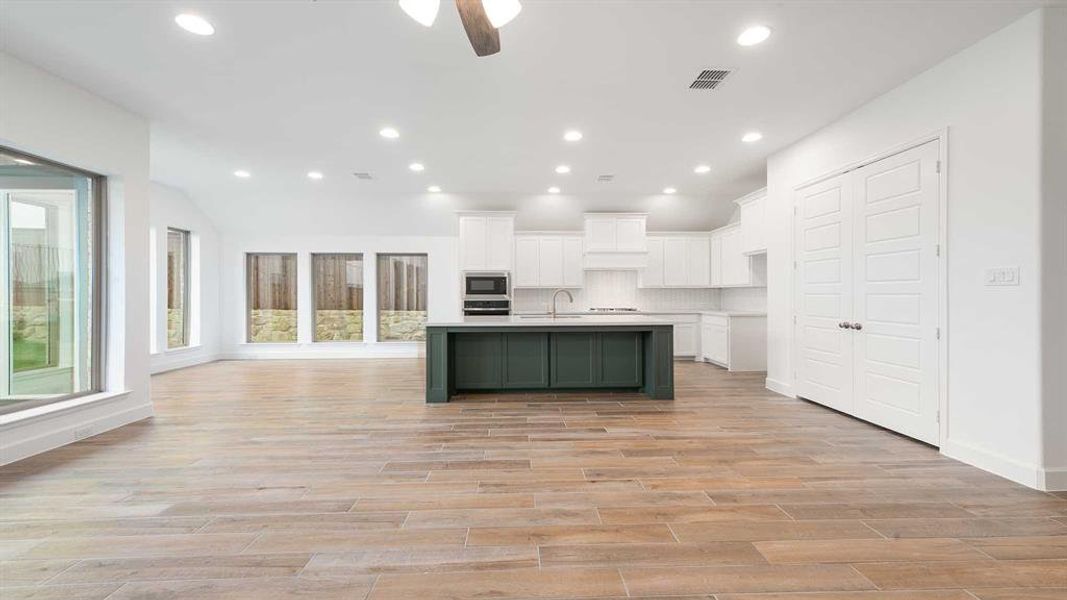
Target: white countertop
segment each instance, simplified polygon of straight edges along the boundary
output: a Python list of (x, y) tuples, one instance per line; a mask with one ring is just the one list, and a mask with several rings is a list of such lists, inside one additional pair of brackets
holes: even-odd
[[(612, 313), (596, 313), (587, 311), (579, 312), (559, 312), (560, 315), (604, 316), (617, 315), (640, 315), (644, 316), (671, 315), (708, 315), (734, 317), (751, 317), (766, 316), (766, 312), (745, 310), (719, 309), (679, 309), (671, 311), (664, 310), (654, 311), (645, 311), (641, 310)], [(521, 311), (514, 314), (521, 315), (542, 315), (547, 314), (542, 312), (529, 312)]]
[(503, 326), (512, 327), (581, 326), (592, 327), (617, 325), (624, 326), (670, 325), (670, 320), (656, 318), (648, 315), (630, 314), (561, 314), (555, 318), (545, 315), (476, 316), (468, 316), (456, 321), (430, 321), (426, 323), (426, 327), (494, 327)]
[(766, 312), (734, 310), (712, 310), (710, 311), (700, 311), (701, 315), (733, 317), (766, 317)]

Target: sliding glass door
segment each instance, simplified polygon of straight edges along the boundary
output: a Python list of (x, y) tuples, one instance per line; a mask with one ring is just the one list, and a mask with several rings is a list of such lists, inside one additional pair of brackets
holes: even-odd
[(4, 355), (0, 372), (0, 414), (95, 391), (100, 389), (102, 303), (100, 285), (102, 178), (0, 148), (0, 247), (3, 251), (0, 263), (0, 336)]

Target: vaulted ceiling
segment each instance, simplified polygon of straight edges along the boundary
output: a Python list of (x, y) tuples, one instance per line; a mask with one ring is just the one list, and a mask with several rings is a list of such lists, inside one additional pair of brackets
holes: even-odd
[[(319, 197), (351, 202), (424, 193), (430, 183), (449, 193), (516, 198), (542, 194), (552, 185), (579, 197), (652, 197), (670, 185), (681, 195), (715, 200), (750, 191), (762, 179), (765, 157), (1012, 21), (1040, 3), (1024, 1), (861, 1), (777, 2), (524, 0), (523, 13), (501, 30), (502, 52), (492, 57), (475, 58), (453, 5), (445, 0), (435, 26), (424, 29), (390, 1), (205, 2), (47, 1), (4, 0), (0, 15), (0, 44), (4, 50), (49, 70), (148, 117), (153, 122), (152, 171), (155, 179), (186, 189), (209, 213), (230, 214), (217, 206), (283, 207)], [(180, 12), (197, 12), (215, 25), (216, 35), (199, 38), (176, 27), (172, 19)], [(709, 67), (733, 70), (724, 84), (713, 91), (688, 89), (695, 76)], [(762, 45), (742, 48), (734, 40), (753, 22), (771, 26), (774, 35)], [(574, 127), (585, 134), (578, 144), (562, 141), (563, 131)], [(387, 124), (400, 130), (400, 139), (384, 140), (377, 132)], [(765, 134), (758, 144), (741, 143), (741, 135), (753, 129)], [(309, 169), (325, 173), (321, 182), (307, 179)], [(414, 160), (427, 166), (421, 174), (407, 169)], [(553, 172), (560, 163), (573, 167), (567, 176)], [(234, 169), (248, 169), (251, 179), (234, 178)], [(692, 172), (699, 163), (712, 167), (704, 176)], [(600, 174), (616, 175), (612, 183), (597, 183)], [(356, 170), (372, 174), (371, 181), (354, 178)]]

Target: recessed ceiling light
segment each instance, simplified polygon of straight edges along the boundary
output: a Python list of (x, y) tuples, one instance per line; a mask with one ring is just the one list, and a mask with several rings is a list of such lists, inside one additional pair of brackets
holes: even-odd
[(19, 158), (14, 158), (13, 161), (18, 164), (31, 166), (36, 164), (33, 162), (25, 159)]
[(737, 39), (737, 43), (742, 46), (751, 46), (759, 44), (768, 39), (771, 34), (771, 30), (767, 27), (762, 25), (755, 25), (744, 30)]
[(558, 174), (567, 174), (571, 172), (571, 167), (567, 165), (560, 165), (555, 168), (555, 172)]
[(389, 139), (397, 139), (400, 135), (397, 129), (390, 127), (384, 127), (379, 132), (380, 136)]
[(553, 194), (559, 194), (561, 190), (560, 189), (559, 187), (554, 186), (547, 189), (548, 193)]
[(176, 16), (174, 20), (176, 24), (185, 30), (196, 35), (207, 36), (214, 34), (215, 30), (213, 26), (204, 18), (194, 14), (184, 13)]
[(439, 10), (440, 0), (399, 0), (399, 4), (403, 11), (419, 23), (427, 27), (432, 26), (437, 16)]
[(583, 137), (583, 135), (580, 131), (576, 130), (569, 130), (565, 132), (563, 137), (565, 141), (572, 142), (580, 141)]
[(522, 6), (519, 0), (482, 0), (482, 5), (488, 19), (493, 27), (499, 29), (511, 21), (521, 12)]
[(663, 193), (666, 194), (674, 194), (677, 192), (676, 188), (672, 187), (667, 187), (663, 189)]
[(245, 170), (237, 170), (233, 172), (233, 175), (239, 178), (248, 178), (252, 175), (249, 171)]
[(412, 162), (408, 168), (412, 171), (417, 172), (421, 172), (425, 170), (425, 166), (423, 164), (416, 162)]
[(699, 165), (694, 168), (694, 173), (699, 174), (705, 174), (711, 171), (711, 167), (707, 165)]
[(756, 142), (762, 139), (763, 135), (757, 131), (747, 132), (742, 138), (742, 142), (751, 143)]
[(307, 177), (314, 180), (321, 180), (324, 176), (322, 172), (316, 171), (310, 171), (307, 173)]
[(427, 188), (427, 192), (434, 193), (439, 193), (443, 190), (440, 186), (432, 185)]

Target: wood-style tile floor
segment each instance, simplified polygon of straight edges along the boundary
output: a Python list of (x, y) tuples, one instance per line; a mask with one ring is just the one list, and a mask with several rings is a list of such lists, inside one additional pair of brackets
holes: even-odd
[(465, 398), (447, 405), (423, 404), (423, 364), (417, 360), (222, 362), (154, 377), (157, 417), (0, 469), (0, 599), (249, 599), (607, 598), (671, 596), (725, 600), (1046, 600), (1067, 598), (1067, 497), (1032, 491), (940, 456), (936, 450), (814, 405), (771, 394), (762, 388), (762, 374), (730, 374), (706, 364), (676, 363), (677, 400), (651, 401), (632, 395), (537, 395)]

